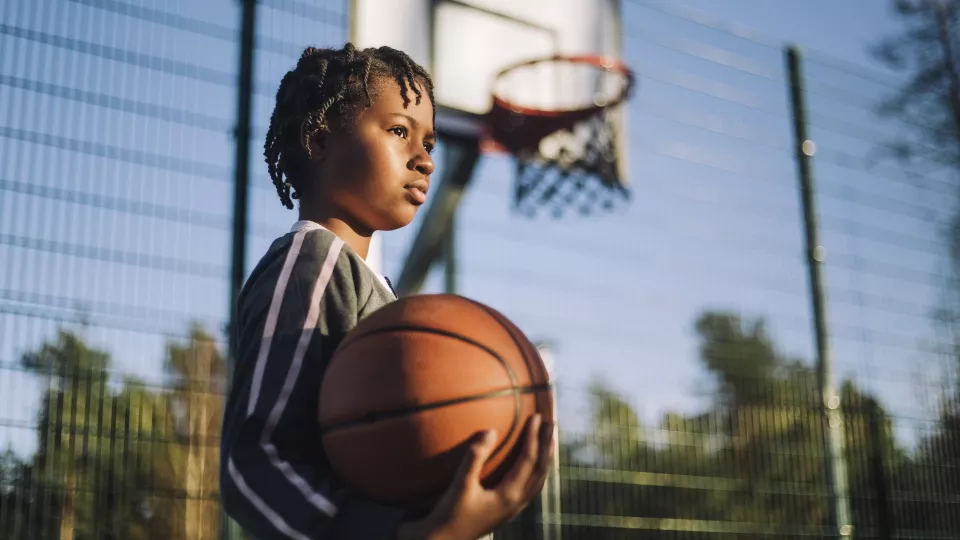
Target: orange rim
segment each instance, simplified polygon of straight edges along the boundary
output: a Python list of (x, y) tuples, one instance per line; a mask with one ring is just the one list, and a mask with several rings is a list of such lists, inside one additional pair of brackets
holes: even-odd
[(518, 115), (536, 117), (557, 117), (569, 115), (578, 115), (618, 105), (627, 98), (634, 85), (634, 74), (622, 61), (608, 57), (595, 55), (576, 55), (572, 56), (556, 55), (555, 56), (520, 62), (506, 67), (497, 73), (495, 81), (499, 80), (507, 73), (516, 69), (542, 63), (560, 62), (591, 65), (601, 70), (620, 74), (624, 76), (624, 83), (618, 96), (609, 102), (602, 105), (592, 104), (586, 107), (574, 109), (542, 109), (527, 107), (515, 104), (493, 93), (493, 109), (502, 109)]
[[(493, 103), (486, 116), (480, 141), (480, 151), (489, 154), (510, 154), (536, 145), (546, 136), (556, 131), (570, 128), (599, 114), (605, 109), (619, 105), (627, 99), (632, 91), (635, 80), (633, 72), (620, 60), (598, 55), (554, 55), (554, 56), (519, 62), (506, 67), (498, 72), (494, 79), (495, 83), (492, 95)], [(515, 104), (500, 96), (496, 90), (496, 82), (500, 81), (504, 75), (516, 69), (543, 63), (567, 63), (589, 65), (606, 72), (618, 74), (623, 77), (623, 83), (619, 93), (608, 102), (598, 104), (594, 102), (581, 108), (563, 109), (542, 109)], [(528, 126), (517, 131), (502, 125), (508, 117), (519, 117), (528, 119), (521, 124)]]

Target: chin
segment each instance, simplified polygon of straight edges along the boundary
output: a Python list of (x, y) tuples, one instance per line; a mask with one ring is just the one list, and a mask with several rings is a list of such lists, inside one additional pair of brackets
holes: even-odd
[(405, 227), (411, 223), (417, 214), (418, 208), (414, 207), (409, 209), (405, 209), (401, 211), (394, 212), (389, 215), (382, 216), (377, 230), (388, 231), (396, 230)]

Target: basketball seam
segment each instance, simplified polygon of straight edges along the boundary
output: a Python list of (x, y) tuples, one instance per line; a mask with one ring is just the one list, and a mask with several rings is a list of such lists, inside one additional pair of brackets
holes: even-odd
[[(510, 365), (494, 350), (470, 338), (450, 331), (431, 328), (400, 325), (395, 326), (381, 327), (367, 332), (355, 338), (345, 347), (336, 352), (340, 353), (348, 348), (361, 338), (379, 334), (407, 331), (408, 332), (418, 332), (438, 335), (459, 340), (479, 348), (491, 355), (500, 363), (507, 372), (512, 385), (516, 387), (518, 380), (516, 374)], [(521, 354), (524, 358), (525, 365), (527, 365), (526, 357), (521, 349)]]
[(531, 362), (526, 353), (519, 340), (510, 326), (505, 325), (500, 322), (500, 317), (506, 318), (504, 315), (485, 305), (468, 298), (464, 299), (474, 304), (483, 310), (497, 322), (508, 334), (520, 352), (528, 373), (532, 381), (534, 373), (532, 369)]
[[(464, 299), (480, 308), (496, 321), (508, 334), (520, 353), (525, 365), (529, 379), (533, 382), (534, 376), (533, 367), (531, 364), (531, 359), (527, 356), (525, 348), (521, 344), (519, 339), (513, 330), (513, 323), (506, 316), (490, 307), (469, 298), (464, 297)], [(548, 374), (545, 386), (552, 389), (553, 383), (552, 378)], [(519, 400), (517, 400), (517, 407), (516, 420), (519, 421)], [(538, 409), (535, 398), (534, 410)], [(510, 325), (504, 324), (505, 321), (510, 322)]]
[(401, 409), (371, 413), (358, 418), (336, 423), (326, 427), (320, 427), (323, 435), (357, 426), (373, 424), (382, 421), (420, 413), (452, 405), (456, 405), (511, 395), (524, 395), (551, 390), (553, 386), (550, 382), (546, 384), (533, 385), (525, 387), (516, 387), (488, 392), (477, 395), (443, 400), (426, 404), (409, 406)]
[[(349, 340), (341, 344), (335, 353), (339, 354), (348, 349), (363, 338), (379, 334), (404, 331), (434, 334), (457, 339), (481, 349), (488, 353), (495, 358), (502, 364), (507, 371), (512, 383), (515, 385), (517, 381), (516, 375), (509, 364), (504, 361), (494, 350), (470, 338), (451, 331), (427, 327), (407, 325), (394, 325), (381, 327), (366, 331), (362, 334), (351, 336)], [(526, 358), (521, 349), (521, 354), (524, 358), (525, 365), (526, 363)], [(512, 335), (511, 339), (515, 341)]]
[[(432, 328), (418, 327), (403, 325), (395, 325), (373, 329), (353, 337), (348, 343), (342, 344), (335, 355), (339, 354), (364, 337), (385, 333), (403, 331), (420, 332), (442, 336), (455, 339), (482, 349), (496, 359), (506, 371), (512, 386), (514, 398), (514, 411), (513, 418), (510, 428), (500, 444), (495, 448), (490, 457), (496, 456), (506, 448), (507, 441), (512, 437), (520, 422), (520, 396), (517, 377), (511, 366), (494, 350), (472, 339), (453, 332)], [(529, 371), (526, 356), (521, 348), (520, 352)], [(504, 326), (497, 321), (497, 325)], [(511, 334), (511, 339), (516, 341)]]

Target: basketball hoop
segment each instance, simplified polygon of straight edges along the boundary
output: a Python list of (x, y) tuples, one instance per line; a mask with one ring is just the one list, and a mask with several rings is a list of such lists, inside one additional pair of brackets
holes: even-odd
[(500, 71), (495, 78), (492, 107), (487, 116), (483, 150), (489, 152), (506, 152), (515, 156), (517, 165), (514, 205), (523, 214), (533, 216), (539, 207), (552, 207), (553, 216), (560, 217), (567, 208), (575, 208), (584, 215), (614, 209), (618, 203), (629, 200), (622, 160), (620, 107), (629, 97), (634, 87), (634, 74), (621, 61), (598, 56), (554, 56), (514, 64)]

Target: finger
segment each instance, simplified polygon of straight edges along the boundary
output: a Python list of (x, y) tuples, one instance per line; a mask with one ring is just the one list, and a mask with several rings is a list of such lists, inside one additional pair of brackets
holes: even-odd
[(434, 507), (434, 511), (456, 503), (464, 494), (470, 484), (477, 475), (488, 458), (496, 444), (496, 434), (493, 429), (475, 434), (466, 449), (465, 453), (458, 466), (453, 480), (440, 497)]
[(457, 477), (461, 482), (466, 482), (472, 479), (478, 479), (485, 463), (494, 449), (496, 444), (497, 439), (495, 430), (489, 430), (478, 435), (473, 443), (469, 446), (465, 455), (457, 471)]
[(538, 440), (541, 423), (541, 414), (534, 414), (529, 421), (526, 428), (524, 444), (514, 465), (501, 482), (497, 489), (510, 504), (520, 503), (525, 494), (527, 482), (535, 466), (539, 454), (538, 447)]
[(551, 468), (553, 464), (553, 458), (556, 445), (556, 422), (548, 422), (541, 425), (539, 436), (539, 454), (537, 462), (533, 472), (528, 482), (528, 495), (532, 496), (541, 491)]

